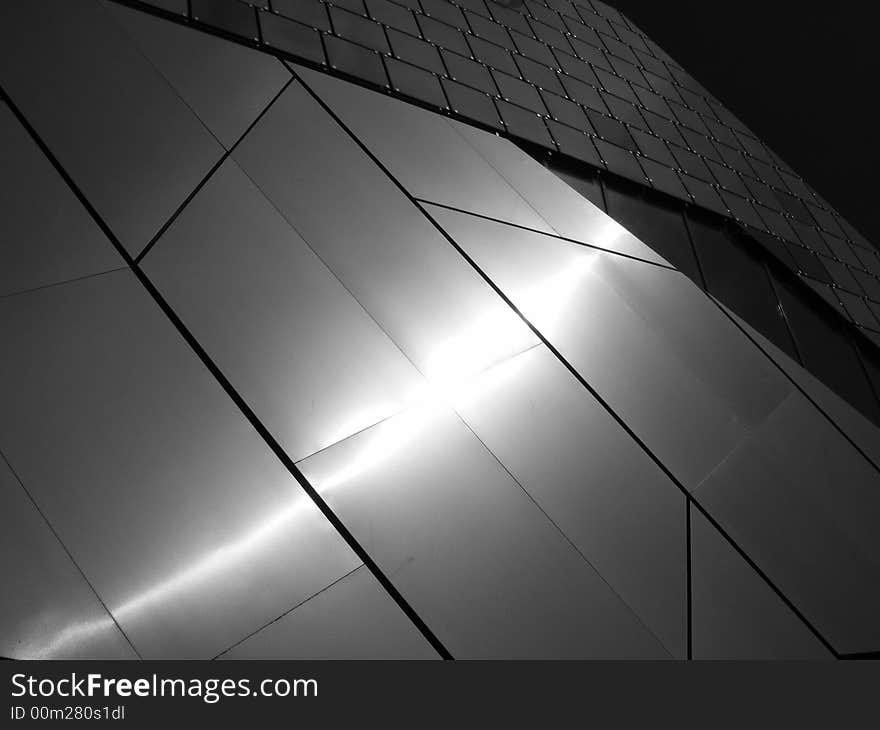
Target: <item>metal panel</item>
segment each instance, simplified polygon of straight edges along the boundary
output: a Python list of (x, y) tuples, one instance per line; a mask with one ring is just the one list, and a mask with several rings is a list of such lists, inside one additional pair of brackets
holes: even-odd
[(223, 655), (223, 659), (371, 660), (380, 659), (439, 659), (437, 654), (364, 567), (360, 567)]
[(692, 214), (688, 217), (690, 230), (708, 291), (725, 302), (752, 322), (767, 336), (790, 354), (794, 353), (793, 342), (767, 272), (762, 261), (746, 248), (741, 238)]
[(225, 147), (233, 145), (262, 110), (292, 76), (282, 63), (272, 57), (182, 26), (103, 0), (103, 4), (140, 51), (144, 54)]
[(554, 231), (507, 182), (483, 160), (477, 157), (444, 117), (408, 104), (298, 66), (293, 66), (294, 70), (395, 177), (412, 196), (475, 212), (549, 233)]
[(432, 207), (430, 212), (517, 306), (686, 487), (696, 486), (731, 450), (783, 400), (791, 387), (705, 295), (680, 273), (479, 218)]
[(116, 272), (7, 299), (0, 304), (0, 327), (8, 347), (0, 363), (0, 443), (13, 466), (127, 635), (144, 657), (205, 658), (222, 650), (358, 565), (357, 559), (212, 378), (129, 272)]
[(495, 367), (461, 388), (455, 400), (456, 409), (475, 433), (602, 576), (677, 658), (687, 656), (687, 643), (685, 499), (683, 494), (579, 383), (548, 349), (540, 345)]
[[(828, 309), (820, 307), (814, 297), (810, 297), (794, 282), (777, 279), (775, 283), (781, 305), (793, 335), (797, 351), (807, 368), (831, 386), (838, 393), (876, 422), (880, 422), (880, 408), (872, 386), (850, 336)], [(837, 301), (831, 290), (827, 289), (829, 296)]]
[(776, 660), (807, 659), (833, 659), (832, 655), (735, 550), (699, 512), (691, 510), (691, 542), (693, 659), (772, 659)]
[(468, 142), (543, 218), (561, 236), (670, 267), (666, 260), (630, 233), (612, 218), (514, 145), (509, 141), (458, 122), (449, 122)]
[(423, 215), (298, 84), (287, 89), (232, 156), (419, 370), (434, 382), (467, 376), (537, 343), (534, 336)]
[(880, 646), (880, 545), (876, 524), (880, 523), (880, 497), (878, 471), (831, 426), (800, 393), (794, 393), (696, 490), (699, 498), (712, 515), (837, 650), (842, 653), (876, 651)]
[(869, 421), (849, 404), (746, 322), (721, 304), (722, 308), (748, 333), (768, 355), (827, 415), (868, 457), (875, 465), (880, 466), (880, 427)]
[(3, 577), (3, 598), (0, 602), (0, 656), (18, 659), (135, 659), (136, 655), (49, 528), (40, 516), (2, 457), (0, 457), (0, 573)]
[[(464, 12), (447, 0), (402, 2), (349, 0), (326, 3), (315, 0), (277, 0), (269, 7), (268, 0), (248, 5), (236, 0), (154, 0), (150, 4), (187, 15), (214, 32), (329, 67), (357, 78), (379, 91), (413, 96), (435, 106), (446, 107), (436, 79), (424, 71), (452, 77), (441, 79), (453, 115), (472, 119), (508, 135), (521, 137), (556, 155), (556, 151), (639, 182), (726, 217), (743, 217), (755, 235), (772, 231), (772, 247), (802, 239), (808, 248), (825, 254), (833, 239), (850, 254), (871, 249), (870, 244), (724, 107), (639, 30), (603, 18), (567, 2), (552, 8), (534, 2), (524, 12), (472, 0)], [(557, 118), (574, 129), (528, 115), (522, 107), (544, 114), (536, 89), (555, 117), (562, 106), (568, 108), (566, 119)], [(845, 280), (861, 274), (860, 264), (839, 256), (846, 266), (838, 267)], [(868, 251), (865, 265), (872, 274), (878, 273), (877, 258)], [(601, 138), (594, 140), (602, 161), (587, 136), (594, 128)], [(672, 263), (694, 266), (687, 251), (684, 258)], [(632, 138), (651, 160), (631, 154), (637, 149)], [(499, 76), (494, 81), (492, 68), (519, 78)], [(501, 91), (522, 108), (498, 98)], [(572, 19), (577, 14), (596, 28)], [(755, 197), (760, 205), (757, 209), (746, 199)], [(507, 123), (500, 122), (495, 100)], [(587, 107), (588, 120), (577, 106)]]
[(402, 413), (300, 463), (306, 475), (449, 650), (458, 658), (661, 657), (667, 653), (452, 411), (440, 401)]
[(0, 219), (4, 228), (0, 239), (0, 296), (35, 288), (120, 267), (125, 264), (45, 157), (4, 103), (0, 108), (0, 169), (3, 193), (0, 197)]
[(643, 187), (628, 183), (605, 181), (604, 191), (608, 214), (655, 250), (662, 253), (667, 260), (694, 281), (701, 282), (700, 268), (695, 258), (684, 216), (682, 206), (661, 204), (647, 196), (643, 196)]
[(424, 382), (420, 375), (232, 160), (227, 160), (145, 258), (144, 269), (226, 375), (295, 461), (403, 409)]
[(70, 3), (62, 0), (48, 0), (39, 3), (17, 2), (0, 4), (0, 77), (3, 87), (131, 254), (139, 251), (155, 234), (224, 151), (163, 78), (139, 52), (102, 6), (93, 0)]

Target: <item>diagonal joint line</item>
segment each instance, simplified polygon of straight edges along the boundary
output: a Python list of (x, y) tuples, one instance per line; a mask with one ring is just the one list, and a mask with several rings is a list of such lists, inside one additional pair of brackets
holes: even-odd
[(487, 215), (468, 210), (464, 210), (450, 205), (420, 198), (413, 197), (414, 202), (425, 204), (481, 219), (546, 237), (563, 241), (605, 253), (678, 273), (680, 272), (672, 266), (641, 258), (635, 255), (613, 250), (594, 244), (553, 233), (546, 232), (508, 221), (501, 220)]
[(168, 229), (177, 219), (182, 212), (245, 138), (264, 116), (292, 82), (293, 78), (286, 81), (282, 87), (273, 97), (245, 130), (235, 143), (229, 147), (203, 178), (189, 194), (141, 251), (133, 260), (138, 265)]
[(318, 492), (310, 483), (244, 399), (237, 391), (169, 304), (69, 175), (49, 148), (1, 86), (0, 95), (32, 138), (126, 262), (133, 273), (171, 323), (256, 431), (338, 533), (373, 575), (413, 624), (443, 659), (452, 660), (453, 656), (423, 620)]
[(5, 464), (22, 489), (27, 498), (54, 537), (100, 605), (108, 615), (115, 626), (139, 660), (143, 658), (132, 640), (119, 623), (93, 584), (75, 558), (47, 516), (4, 453), (0, 452), (0, 458)]
[(835, 657), (841, 656), (818, 630), (769, 577), (746, 553), (696, 499), (683, 484), (598, 392), (586, 380), (561, 353), (525, 316), (513, 302), (464, 249), (451, 237), (423, 206), (341, 119), (301, 78), (297, 77), (299, 82), (325, 111), (412, 204), (418, 208), (448, 242), (486, 283), (517, 315), (523, 322), (628, 435), (632, 438), (641, 449), (684, 495), (687, 499), (713, 526), (823, 645)]
[[(797, 382), (747, 330), (743, 328), (739, 322), (711, 295), (704, 292), (706, 296), (719, 311), (757, 348), (795, 389), (802, 394), (829, 423), (876, 471), (880, 472), (880, 467), (855, 441), (819, 403)], [(832, 391), (836, 396), (836, 392)]]

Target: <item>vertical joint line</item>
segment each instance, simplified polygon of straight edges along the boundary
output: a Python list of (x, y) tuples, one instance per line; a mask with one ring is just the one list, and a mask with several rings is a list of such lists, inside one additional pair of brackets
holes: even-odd
[(585, 389), (594, 397), (597, 402), (665, 475), (701, 513), (771, 589), (793, 612), (809, 631), (836, 657), (837, 652), (819, 631), (758, 565), (752, 559), (690, 493), (684, 485), (611, 406), (586, 380), (562, 354), (524, 315), (521, 311), (501, 289), (425, 209), (420, 203), (326, 103), (301, 79), (297, 80), (315, 101), (378, 168), (408, 201), (418, 208), (444, 238), (501, 299), (523, 322)]

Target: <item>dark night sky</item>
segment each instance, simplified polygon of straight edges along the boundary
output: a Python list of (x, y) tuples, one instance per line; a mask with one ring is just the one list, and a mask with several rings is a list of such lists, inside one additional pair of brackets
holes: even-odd
[(873, 3), (794, 3), (789, 0), (714, 2), (703, 0), (607, 0), (622, 11), (757, 134), (862, 233), (880, 247), (880, 226), (875, 181), (880, 159), (876, 140), (880, 132), (873, 110), (876, 106), (878, 37)]

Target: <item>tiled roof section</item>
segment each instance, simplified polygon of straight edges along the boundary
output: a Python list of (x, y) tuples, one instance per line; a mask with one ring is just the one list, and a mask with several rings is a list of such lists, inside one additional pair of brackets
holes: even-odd
[(125, 4), (154, 7), (182, 15), (222, 33), (354, 77), (374, 86), (654, 188), (680, 200), (735, 219), (870, 338), (880, 343), (880, 257), (879, 252), (750, 130), (623, 14), (598, 0), (269, 0), (247, 3), (237, 0), (149, 0)]

